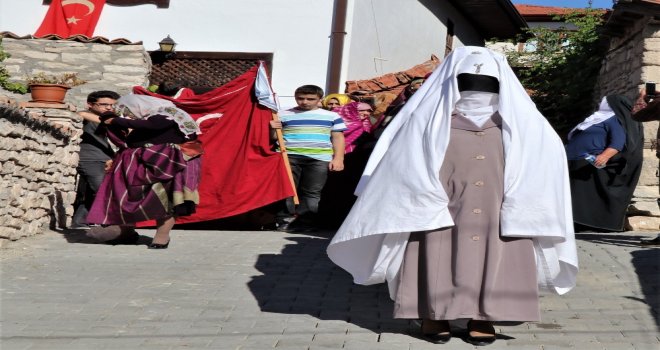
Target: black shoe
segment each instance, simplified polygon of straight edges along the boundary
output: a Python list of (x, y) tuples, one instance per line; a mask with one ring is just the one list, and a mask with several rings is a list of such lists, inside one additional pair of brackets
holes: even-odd
[(92, 228), (88, 225), (84, 224), (73, 224), (73, 225), (69, 227), (69, 229), (74, 230), (89, 230)]
[(284, 223), (280, 223), (276, 224), (276, 226), (275, 231), (284, 232), (292, 232), (292, 229), (290, 228), (291, 224), (286, 222)]
[(451, 339), (451, 334), (422, 334), (422, 338), (427, 341), (436, 344), (444, 344), (450, 341)]
[(171, 240), (168, 240), (168, 242), (164, 244), (162, 244), (152, 243), (148, 245), (148, 249), (167, 249)]
[(660, 235), (656, 237), (656, 238), (648, 240), (641, 240), (639, 244), (643, 246), (656, 246), (660, 245)]
[(496, 336), (474, 337), (468, 334), (465, 340), (469, 343), (476, 346), (484, 346), (489, 345), (495, 342), (496, 338)]
[[(444, 344), (450, 341), (451, 339), (451, 334), (449, 328), (447, 328), (447, 331), (443, 331), (439, 333), (430, 334), (426, 334), (422, 332), (422, 338), (425, 340), (435, 344)], [(422, 331), (423, 329), (423, 325), (424, 321), (422, 319)]]
[(471, 329), (470, 325), (471, 325), (472, 320), (471, 319), (468, 323), (467, 328), (467, 336), (465, 340), (469, 343), (476, 346), (484, 346), (489, 345), (495, 342), (496, 338), (495, 331), (493, 327), (493, 335), (485, 336), (474, 336), (470, 335)]

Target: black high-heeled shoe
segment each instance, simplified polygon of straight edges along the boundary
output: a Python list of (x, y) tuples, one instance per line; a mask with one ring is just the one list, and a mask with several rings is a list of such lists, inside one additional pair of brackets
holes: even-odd
[(469, 343), (476, 346), (484, 346), (492, 344), (496, 340), (496, 336), (494, 328), (493, 329), (493, 333), (492, 335), (484, 336), (474, 336), (470, 335), (471, 330), (471, 324), (472, 320), (469, 320), (467, 326), (467, 332), (468, 330), (467, 336), (465, 340)]
[[(422, 320), (422, 328), (421, 326), (422, 333), (422, 337), (423, 339), (435, 344), (444, 344), (450, 341), (451, 340), (451, 336), (450, 329), (447, 322), (447, 330), (439, 333), (435, 333), (429, 334), (423, 333), (423, 330), (424, 320)], [(448, 321), (443, 321), (446, 322)]]
[(152, 243), (148, 245), (148, 249), (167, 249), (170, 243), (171, 239), (167, 241), (168, 242), (164, 244)]

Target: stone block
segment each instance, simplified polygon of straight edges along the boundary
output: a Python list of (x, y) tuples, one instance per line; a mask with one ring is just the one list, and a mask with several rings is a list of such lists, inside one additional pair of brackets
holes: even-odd
[(47, 197), (42, 196), (42, 198), (38, 206), (38, 208), (43, 208), (41, 209), (49, 210), (51, 206), (50, 201)]
[(3, 40), (2, 44), (5, 51), (14, 51), (27, 50), (31, 48), (27, 45), (26, 45), (15, 39), (7, 38), (3, 38)]
[(8, 57), (10, 58), (7, 58), (3, 61), (1, 62), (4, 64), (22, 64), (26, 62), (24, 59), (20, 58)]
[(62, 62), (71, 63), (77, 64), (81, 62), (90, 63), (111, 62), (112, 60), (110, 53), (97, 52), (91, 53), (68, 53), (64, 52), (66, 53), (62, 53)]
[(118, 59), (115, 59), (113, 63), (117, 65), (145, 65), (146, 63), (146, 59), (144, 58), (122, 58)]
[(628, 215), (633, 216), (649, 216), (660, 217), (660, 209), (656, 201), (642, 201), (633, 203), (629, 206), (628, 211)]
[(85, 69), (89, 67), (85, 66), (75, 66), (75, 67), (70, 64), (63, 63), (57, 62), (41, 62), (37, 65), (46, 69), (58, 69), (66, 71), (71, 71), (72, 69), (76, 69), (76, 71), (80, 71)]
[(94, 52), (109, 52), (113, 50), (113, 46), (102, 44), (95, 44), (91, 46), (91, 51)]
[[(658, 130), (659, 122), (657, 121), (651, 121), (649, 122), (645, 122), (643, 123), (644, 129), (644, 138), (646, 142), (644, 143), (648, 146), (651, 141), (651, 140), (655, 140), (657, 131)], [(646, 151), (653, 152), (653, 158), (657, 159), (655, 156), (654, 151), (649, 150), (651, 149), (646, 149), (644, 150)], [(646, 152), (645, 152), (644, 157), (645, 155), (645, 160), (647, 156)], [(656, 160), (656, 164), (657, 166), (657, 162)]]
[(17, 236), (17, 229), (9, 227), (6, 227), (0, 226), (0, 238), (9, 239), (13, 239), (11, 238)]
[(27, 146), (27, 141), (22, 139), (8, 138), (1, 140), (0, 143), (2, 149), (7, 150), (11, 150), (20, 151), (26, 148)]
[(4, 66), (6, 71), (10, 74), (15, 75), (20, 75), (21, 71), (21, 66), (19, 65), (11, 65), (7, 64)]
[(660, 229), (660, 218), (658, 217), (637, 216), (633, 216), (628, 218), (629, 223), (632, 231), (642, 231), (646, 230), (657, 231)]
[(659, 38), (650, 38), (652, 39), (648, 39), (644, 40), (643, 46), (644, 50), (649, 51), (660, 51), (660, 40), (657, 39)]
[(27, 102), (23, 102), (19, 103), (19, 108), (27, 108), (31, 109), (38, 108), (59, 109), (66, 109), (68, 108), (67, 104), (51, 103), (28, 102)]
[(146, 66), (136, 66), (116, 65), (106, 65), (103, 67), (105, 72), (116, 73), (137, 73), (141, 75), (147, 74), (147, 70)]
[(645, 65), (641, 67), (640, 72), (640, 77), (643, 82), (648, 81), (660, 81), (660, 67), (657, 60), (660, 59), (660, 52), (653, 52), (653, 57), (647, 57), (647, 55), (644, 56), (644, 62), (642, 63)]
[[(9, 218), (4, 222), (4, 226), (9, 227), (7, 228), (21, 229), (23, 225), (23, 220), (15, 218)], [(13, 239), (12, 235), (8, 238)]]
[(45, 111), (45, 117), (63, 117), (69, 119), (71, 119), (76, 118), (74, 113), (70, 112), (67, 107), (67, 109), (66, 110), (54, 109), (49, 109)]
[(26, 58), (38, 60), (49, 61), (54, 61), (59, 58), (59, 54), (36, 51), (24, 50), (11, 50), (12, 56), (16, 58)]
[(65, 46), (63, 47), (48, 47), (44, 48), (45, 53), (46, 52), (56, 53), (71, 52), (82, 52), (87, 50), (88, 49), (84, 46)]
[(654, 200), (659, 197), (658, 187), (657, 185), (655, 186), (637, 186), (635, 189), (634, 194), (634, 198), (645, 198), (649, 200)]
[(144, 47), (141, 45), (124, 45), (120, 46), (117, 46), (115, 50), (118, 52), (137, 51), (144, 51)]

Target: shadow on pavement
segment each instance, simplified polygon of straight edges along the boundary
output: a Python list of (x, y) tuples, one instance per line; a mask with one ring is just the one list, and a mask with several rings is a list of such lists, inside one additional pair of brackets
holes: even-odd
[(342, 320), (377, 333), (387, 332), (411, 334), (411, 329), (417, 329), (409, 320), (392, 319), (393, 307), (386, 284), (368, 286), (354, 285), (350, 275), (330, 261), (325, 251), (330, 239), (301, 236), (287, 238), (293, 244), (286, 244), (280, 254), (260, 254), (255, 266), (263, 275), (253, 277), (248, 285), (263, 312), (291, 314), (308, 314), (322, 320)]
[[(331, 262), (327, 256), (326, 249), (334, 232), (326, 231), (325, 236), (319, 238), (304, 236), (286, 238), (293, 243), (284, 246), (280, 254), (259, 254), (255, 267), (264, 275), (254, 276), (248, 285), (263, 312), (290, 314), (307, 314), (322, 320), (342, 320), (376, 333), (399, 333), (423, 340), (418, 320), (392, 319), (394, 302), (390, 299), (386, 283), (369, 286), (355, 285), (348, 273)], [(466, 340), (466, 321), (452, 322), (452, 336)], [(497, 334), (498, 339), (508, 340), (516, 338), (503, 334)], [(521, 322), (497, 322), (501, 325), (517, 325)]]
[(656, 325), (660, 326), (660, 249), (656, 247), (640, 247), (639, 242), (642, 236), (623, 233), (617, 234), (604, 234), (591, 233), (587, 234), (576, 234), (576, 238), (594, 243), (609, 244), (628, 247), (635, 247), (636, 249), (631, 251), (631, 261), (640, 284), (644, 298), (643, 300), (635, 297), (629, 296), (626, 298), (644, 303), (649, 307), (649, 310), (655, 321)]
[[(90, 234), (90, 230), (74, 229), (62, 229), (54, 232), (60, 233), (64, 239), (66, 239), (68, 243), (77, 244), (96, 244), (119, 245), (147, 245), (151, 243), (152, 239), (151, 237), (140, 235), (135, 243), (132, 239), (130, 242), (113, 241), (105, 242), (118, 237), (118, 233), (109, 232), (107, 237), (103, 238), (103, 234), (97, 233), (96, 237)], [(113, 228), (109, 227), (105, 229), (109, 231)]]
[(583, 240), (595, 243), (600, 243), (620, 246), (631, 247), (640, 247), (639, 243), (641, 239), (645, 237), (645, 236), (636, 235), (624, 232), (620, 233), (576, 233), (575, 236), (577, 240)]
[(660, 326), (660, 259), (660, 249), (656, 248), (642, 248), (631, 252), (632, 258), (632, 263), (635, 269), (645, 299), (641, 301), (647, 304), (654, 319), (657, 326)]

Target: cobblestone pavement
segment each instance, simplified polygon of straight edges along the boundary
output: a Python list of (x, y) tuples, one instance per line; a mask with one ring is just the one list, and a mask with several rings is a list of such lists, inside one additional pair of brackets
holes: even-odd
[[(144, 244), (132, 246), (111, 246), (91, 243), (82, 233), (64, 234), (51, 232), (12, 243), (0, 250), (1, 275), (0, 280), (0, 349), (5, 350), (32, 349), (295, 349), (470, 349), (475, 348), (456, 336), (447, 345), (434, 345), (419, 339), (419, 325), (415, 322), (391, 319), (392, 305), (385, 285), (353, 286), (349, 275), (331, 263), (324, 252), (331, 232), (311, 235), (242, 231), (177, 231), (173, 232), (172, 244), (168, 250), (147, 250)], [(497, 325), (499, 339), (487, 349), (660, 349), (659, 317), (660, 249), (635, 246), (642, 233), (608, 234), (578, 234), (581, 271), (576, 288), (565, 296), (548, 295), (541, 298), (542, 323)], [(154, 233), (150, 230), (141, 230), (143, 244)], [(454, 324), (460, 337), (461, 324)]]

